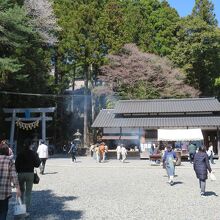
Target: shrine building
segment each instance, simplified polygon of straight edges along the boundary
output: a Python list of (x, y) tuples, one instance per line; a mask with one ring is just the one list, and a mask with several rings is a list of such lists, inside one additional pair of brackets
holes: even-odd
[(140, 156), (149, 150), (152, 144), (159, 145), (163, 144), (163, 142), (172, 142), (175, 147), (185, 151), (190, 142), (194, 142), (197, 146), (204, 145), (208, 147), (211, 142), (214, 147), (214, 151), (217, 155), (220, 151), (220, 102), (215, 98), (185, 98), (183, 99), (164, 99), (142, 100), (121, 100), (117, 102), (114, 109), (102, 109), (92, 124), (92, 127), (101, 130), (99, 138), (108, 143), (110, 149), (115, 149), (118, 143), (122, 141), (126, 144), (127, 148), (136, 151), (140, 152)]

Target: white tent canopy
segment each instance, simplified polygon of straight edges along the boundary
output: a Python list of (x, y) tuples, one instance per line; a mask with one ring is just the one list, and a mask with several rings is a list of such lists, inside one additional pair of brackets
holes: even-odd
[(195, 129), (158, 129), (158, 141), (196, 141), (203, 140), (203, 137), (201, 129), (197, 128)]

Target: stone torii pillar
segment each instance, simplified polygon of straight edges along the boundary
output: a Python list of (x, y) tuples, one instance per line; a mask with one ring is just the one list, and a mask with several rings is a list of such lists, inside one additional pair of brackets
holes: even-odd
[(217, 145), (218, 155), (220, 158), (220, 127), (217, 127)]
[[(31, 121), (41, 121), (42, 125), (42, 134), (41, 136), (42, 140), (46, 141), (46, 121), (51, 121), (52, 119), (52, 117), (48, 117), (47, 118), (46, 113), (51, 113), (55, 111), (55, 107), (50, 107), (48, 108), (7, 108), (3, 108), (3, 111), (8, 114), (12, 114), (12, 117), (7, 118), (4, 120), (9, 121), (11, 121), (10, 138), (10, 146), (12, 146), (14, 145), (14, 141), (15, 123), (18, 121), (22, 121), (26, 122)], [(17, 113), (22, 114), (20, 113), (26, 114), (26, 112), (30, 113), (28, 117), (19, 117), (18, 118)], [(31, 117), (31, 113), (35, 113), (40, 114), (39, 117)], [(16, 149), (14, 149), (15, 151), (16, 153)]]

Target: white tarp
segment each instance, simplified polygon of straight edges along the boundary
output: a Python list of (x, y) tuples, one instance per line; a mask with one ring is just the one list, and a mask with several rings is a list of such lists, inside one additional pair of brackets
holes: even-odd
[(203, 140), (203, 137), (201, 129), (197, 129), (198, 128), (194, 129), (158, 129), (158, 141), (194, 141)]

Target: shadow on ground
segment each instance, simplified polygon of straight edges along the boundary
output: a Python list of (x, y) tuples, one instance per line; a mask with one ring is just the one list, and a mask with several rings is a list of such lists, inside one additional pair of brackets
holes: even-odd
[[(65, 206), (65, 202), (75, 200), (77, 199), (77, 197), (71, 196), (66, 196), (60, 197), (56, 195), (50, 190), (44, 190), (42, 191), (33, 191), (32, 194), (32, 201), (30, 213), (32, 215), (26, 219), (37, 220), (50, 220), (71, 219), (71, 220), (78, 219), (82, 219), (83, 215), (83, 211), (77, 210), (68, 210)], [(9, 220), (13, 219), (12, 215), (13, 211), (13, 204), (11, 204), (10, 207), (7, 220)]]
[[(71, 159), (71, 155), (67, 153), (60, 153), (58, 154), (51, 155), (50, 154), (49, 159), (54, 158), (58, 159), (62, 159), (65, 158), (63, 159), (67, 158)], [(80, 155), (76, 155), (76, 159), (79, 157), (88, 157), (84, 155), (85, 156)]]
[(49, 159), (53, 158), (60, 159), (66, 158), (70, 158), (70, 155), (66, 153), (62, 153), (58, 154), (55, 154), (50, 156)]
[[(77, 211), (69, 210), (65, 209), (65, 202), (75, 200), (78, 198), (73, 196), (63, 197), (59, 197), (54, 194), (51, 190), (45, 190), (43, 191), (34, 191), (32, 194), (32, 207), (31, 211), (32, 219), (77, 219), (81, 219), (82, 215), (82, 211)], [(37, 216), (37, 218), (32, 217)], [(48, 218), (44, 217), (48, 216)]]
[(44, 172), (44, 175), (53, 174), (57, 174), (59, 172)]
[(174, 181), (173, 185), (176, 185), (183, 184), (183, 182), (179, 181), (174, 182), (176, 181)]
[(211, 191), (207, 191), (206, 193), (205, 191), (205, 196), (214, 196), (218, 197), (218, 196), (215, 192)]

